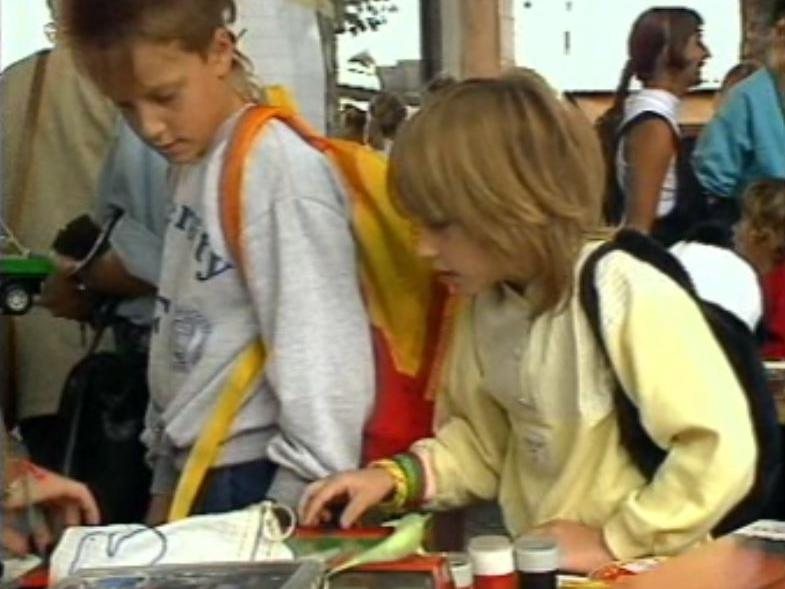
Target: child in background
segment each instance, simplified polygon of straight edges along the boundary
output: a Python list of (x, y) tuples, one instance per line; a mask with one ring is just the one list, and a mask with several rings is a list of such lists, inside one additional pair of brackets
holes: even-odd
[(510, 78), (466, 81), (444, 90), (402, 127), (392, 151), (390, 179), (401, 206), (420, 223), (421, 255), (431, 258), (446, 280), (470, 299), (459, 319), (440, 403), (440, 424), (434, 437), (415, 443), (408, 453), (314, 483), (306, 492), (299, 511), (305, 526), (327, 521), (331, 501), (347, 501), (340, 523), (349, 527), (364, 511), (388, 499), (392, 505), (446, 509), (484, 500), (499, 500), (510, 535), (534, 531), (554, 537), (560, 543), (563, 569), (587, 572), (611, 559), (677, 553), (707, 538), (713, 526), (749, 492), (755, 475), (756, 445), (744, 391), (693, 300), (667, 276), (623, 251), (614, 252), (600, 262), (597, 275), (603, 334), (616, 374), (633, 395), (647, 433), (669, 453), (650, 483), (642, 476), (621, 444), (608, 368), (579, 301), (577, 281), (583, 262), (607, 232), (601, 230), (602, 156), (590, 124), (534, 76), (519, 73)]
[(220, 184), (225, 152), (235, 126), (255, 95), (228, 27), (236, 14), (235, 0), (64, 0), (65, 30), (83, 67), (103, 92), (115, 102), (136, 132), (174, 165), (173, 204), (166, 233), (150, 359), (150, 405), (145, 439), (154, 473), (148, 523), (163, 521), (183, 465), (241, 353), (261, 336), (270, 354), (264, 376), (253, 383), (254, 392), (241, 408), (199, 495), (198, 512), (218, 512), (241, 508), (269, 496), (286, 503), (296, 502), (307, 482), (359, 464), (363, 426), (374, 396), (373, 363), (368, 323), (358, 285), (354, 248), (343, 191), (327, 160), (286, 126), (274, 121), (254, 143), (246, 161), (242, 187), (242, 270), (229, 251), (220, 220)]
[(390, 150), (398, 129), (402, 123), (406, 120), (407, 114), (406, 106), (397, 95), (387, 92), (382, 92), (374, 97), (369, 104), (366, 132), (366, 142), (375, 149), (389, 155)]
[(760, 274), (764, 299), (764, 317), (765, 339), (762, 349), (764, 357), (772, 359), (785, 359), (785, 180), (777, 179), (764, 179), (752, 183), (745, 192), (742, 199), (742, 216), (735, 233), (736, 250), (748, 260)]

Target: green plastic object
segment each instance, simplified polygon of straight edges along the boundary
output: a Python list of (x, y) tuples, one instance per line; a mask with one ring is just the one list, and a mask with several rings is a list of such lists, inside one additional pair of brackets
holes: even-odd
[(27, 256), (6, 256), (0, 257), (0, 275), (4, 276), (34, 277), (35, 276), (46, 276), (54, 270), (54, 264), (48, 257), (31, 254)]
[(416, 514), (407, 514), (394, 524), (395, 531), (389, 536), (383, 539), (373, 546), (331, 568), (329, 574), (331, 576), (342, 571), (366, 564), (386, 562), (397, 560), (421, 551), (427, 525), (430, 519), (430, 515)]
[(31, 307), (36, 296), (40, 294), (43, 281), (54, 271), (55, 266), (52, 260), (46, 256), (32, 253), (21, 245), (5, 224), (0, 219), (0, 313), (11, 315), (21, 315), (27, 313)]

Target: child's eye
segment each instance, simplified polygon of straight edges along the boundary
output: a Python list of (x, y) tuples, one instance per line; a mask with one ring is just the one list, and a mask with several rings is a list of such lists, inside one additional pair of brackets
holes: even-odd
[(452, 224), (452, 222), (445, 220), (438, 221), (432, 221), (424, 223), (425, 228), (430, 231), (443, 231), (449, 228)]
[(178, 94), (177, 92), (169, 92), (167, 93), (157, 94), (152, 97), (153, 101), (158, 104), (164, 105), (168, 104), (172, 102), (177, 98)]

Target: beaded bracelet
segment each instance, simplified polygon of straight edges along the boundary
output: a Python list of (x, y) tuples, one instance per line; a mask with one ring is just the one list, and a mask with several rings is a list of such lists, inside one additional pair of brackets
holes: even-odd
[(395, 486), (395, 493), (391, 499), (383, 503), (380, 507), (390, 510), (401, 510), (408, 506), (418, 506), (422, 501), (425, 489), (425, 476), (423, 466), (419, 458), (414, 453), (402, 453), (394, 456), (390, 459), (385, 459), (372, 462), (369, 466), (383, 468), (393, 477)]
[(399, 464), (393, 460), (389, 459), (382, 459), (370, 463), (368, 467), (384, 469), (393, 478), (394, 484), (394, 494), (392, 498), (380, 504), (379, 507), (386, 510), (395, 511), (401, 511), (407, 503), (408, 495), (408, 486), (406, 474)]
[(407, 494), (406, 503), (409, 505), (418, 505), (422, 502), (425, 486), (425, 479), (423, 466), (418, 456), (412, 453), (402, 453), (393, 456), (392, 460), (402, 469), (406, 476), (407, 488)]

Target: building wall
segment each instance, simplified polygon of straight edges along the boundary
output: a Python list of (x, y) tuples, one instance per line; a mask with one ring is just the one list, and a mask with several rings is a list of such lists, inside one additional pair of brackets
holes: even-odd
[[(687, 127), (702, 126), (713, 116), (715, 108), (715, 92), (711, 91), (692, 93), (685, 98), (682, 106), (680, 120), (681, 124)], [(581, 109), (593, 122), (611, 106), (613, 99), (613, 94), (609, 92), (603, 93), (582, 93), (569, 93)]]
[(458, 78), (478, 76), (496, 75), (503, 69), (515, 65), (514, 22), (514, 0), (440, 0), (441, 18), (442, 56), (444, 63), (444, 71)]

